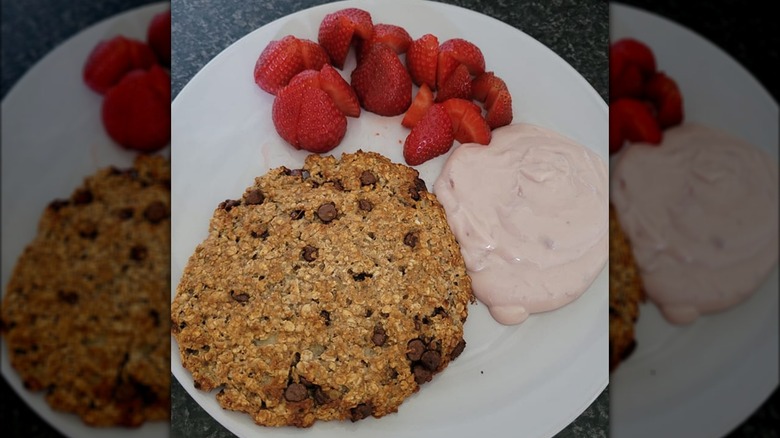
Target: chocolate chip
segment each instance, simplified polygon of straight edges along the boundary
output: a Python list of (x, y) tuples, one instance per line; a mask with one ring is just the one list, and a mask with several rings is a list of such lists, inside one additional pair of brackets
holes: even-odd
[(263, 194), (259, 189), (255, 189), (246, 194), (245, 201), (247, 205), (259, 205), (263, 203), (265, 198)]
[(412, 370), (415, 380), (418, 385), (421, 385), (428, 382), (432, 380), (433, 373), (420, 364), (415, 364)]
[(134, 214), (134, 209), (130, 207), (126, 207), (128, 208), (123, 208), (119, 210), (118, 210), (117, 214), (120, 219), (125, 220), (132, 218)]
[(370, 416), (373, 412), (373, 407), (366, 403), (362, 403), (350, 409), (351, 421), (354, 422), (361, 420)]
[(337, 217), (338, 213), (334, 203), (330, 201), (330, 203), (323, 204), (318, 208), (317, 212), (317, 216), (325, 223), (329, 223)]
[(297, 383), (292, 383), (285, 389), (284, 396), (287, 401), (292, 402), (299, 402), (307, 398), (308, 392), (306, 388), (303, 384)]
[(221, 209), (225, 210), (227, 212), (231, 211), (232, 208), (241, 205), (240, 201), (236, 200), (229, 200), (229, 199), (220, 203), (218, 207)]
[(416, 186), (410, 186), (408, 190), (410, 196), (413, 200), (418, 201), (421, 199), (419, 193), (418, 188), (417, 190)]
[(452, 351), (451, 354), (451, 360), (453, 360), (459, 356), (464, 350), (466, 345), (466, 343), (465, 339), (461, 339)]
[(73, 196), (73, 200), (76, 205), (82, 205), (91, 203), (93, 200), (93, 196), (92, 192), (88, 189), (81, 189), (76, 192)]
[(80, 228), (79, 235), (83, 238), (91, 240), (97, 238), (98, 232), (96, 225), (92, 223), (86, 223)]
[(293, 220), (299, 220), (303, 218), (305, 213), (304, 210), (297, 209), (292, 211), (291, 210), (290, 217)]
[(330, 317), (330, 313), (326, 310), (322, 310), (320, 313), (320, 316), (325, 320), (325, 324), (326, 326), (330, 325), (330, 321), (331, 321)]
[(306, 245), (303, 249), (301, 255), (301, 256), (305, 261), (310, 262), (315, 261), (318, 255), (318, 250), (317, 248), (310, 245)]
[(325, 404), (329, 402), (330, 401), (330, 397), (323, 391), (321, 387), (317, 386), (315, 386), (313, 397), (316, 403), (319, 404)]
[(166, 206), (163, 202), (155, 201), (148, 205), (144, 212), (144, 217), (150, 222), (154, 224), (158, 223), (167, 218), (169, 214)]
[(358, 202), (360, 210), (368, 211), (370, 212), (373, 208), (373, 204), (368, 200), (364, 199), (360, 199)]
[(387, 339), (387, 336), (384, 328), (380, 326), (375, 326), (372, 337), (372, 341), (376, 346), (380, 346), (384, 345)]
[(422, 356), (425, 351), (425, 344), (420, 338), (416, 338), (411, 340), (407, 343), (407, 351), (406, 355), (408, 359), (412, 361), (416, 361), (420, 360)]
[(137, 245), (132, 247), (130, 253), (130, 257), (132, 260), (139, 261), (145, 260), (148, 254), (148, 251), (146, 247), (142, 245)]
[(345, 190), (341, 181), (342, 180), (335, 180), (333, 183), (335, 188), (340, 191), (344, 191)]
[(67, 303), (68, 304), (73, 305), (78, 303), (79, 299), (79, 297), (77, 293), (73, 292), (68, 292), (60, 290), (58, 292), (58, 298), (62, 301)]
[(307, 388), (310, 388), (314, 386), (309, 380), (302, 376), (299, 376), (299, 382)]
[(236, 294), (232, 289), (230, 292), (231, 297), (236, 301), (240, 303), (244, 303), (248, 301), (249, 299), (249, 295), (245, 293)]
[(408, 232), (404, 237), (404, 241), (403, 239), (404, 244), (410, 247), (414, 248), (417, 244), (419, 241), (417, 234), (413, 232)]
[(438, 351), (430, 350), (426, 350), (422, 355), (420, 360), (425, 367), (431, 371), (435, 371), (439, 366), (441, 362), (441, 355)]
[(69, 200), (60, 199), (56, 199), (49, 203), (48, 208), (49, 208), (56, 212), (68, 205), (71, 204)]
[(353, 274), (352, 277), (354, 281), (363, 281), (367, 278), (373, 278), (373, 274), (364, 272), (359, 272), (361, 273)]
[(426, 184), (425, 181), (418, 177), (415, 180), (414, 184), (417, 191), (426, 192), (427, 190)]
[(367, 170), (363, 171), (360, 177), (361, 186), (372, 185), (376, 183), (377, 179), (373, 173)]

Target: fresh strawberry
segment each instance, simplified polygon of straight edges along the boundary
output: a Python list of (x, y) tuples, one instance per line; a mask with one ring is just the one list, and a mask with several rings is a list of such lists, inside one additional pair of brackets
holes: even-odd
[(643, 95), (644, 81), (642, 73), (638, 65), (634, 64), (627, 64), (619, 75), (614, 80), (610, 82), (610, 101), (614, 101), (623, 98), (639, 98)]
[(491, 129), (481, 114), (481, 108), (469, 100), (457, 98), (453, 98), (442, 103), (444, 107), (450, 117), (452, 125), (455, 140), (461, 143), (477, 143), (487, 145), (491, 139)]
[(305, 69), (312, 69), (317, 70), (321, 69), (324, 65), (329, 63), (329, 59), (327, 54), (323, 48), (316, 42), (306, 39), (298, 39), (299, 46), (299, 50), (303, 63)]
[(121, 80), (126, 73), (136, 69), (148, 69), (156, 63), (156, 57), (152, 49), (143, 42), (122, 36), (118, 36), (108, 40), (102, 41), (96, 45), (86, 60), (83, 71), (83, 79), (87, 86), (99, 94), (104, 94)]
[[(620, 132), (626, 140), (633, 142), (641, 142), (653, 144), (660, 143), (662, 136), (661, 130), (658, 123), (645, 103), (641, 101), (633, 99), (620, 99), (610, 104), (610, 113), (615, 112), (614, 116), (619, 120)], [(618, 139), (614, 139), (616, 144)]]
[(663, 129), (680, 124), (684, 118), (683, 111), (683, 103), (681, 93), (675, 81), (661, 71), (650, 78), (645, 86), (645, 94), (653, 103), (656, 109), (657, 114), (656, 116), (660, 126)]
[(447, 52), (439, 52), (438, 57), (437, 65), (436, 84), (437, 88), (442, 88), (448, 79), (461, 64)]
[(393, 50), (383, 44), (377, 44), (372, 46), (365, 58), (355, 69), (351, 75), (351, 83), (363, 107), (367, 110), (380, 115), (391, 116), (402, 114), (407, 110), (411, 103), (412, 84), (409, 74)]
[(340, 69), (343, 67), (353, 39), (353, 34), (364, 40), (369, 39), (373, 32), (373, 24), (370, 14), (366, 11), (356, 8), (346, 8), (326, 15), (323, 19), (319, 28), (318, 39), (319, 43), (325, 50), (334, 66)]
[(487, 107), (486, 120), (491, 129), (493, 129), (510, 124), (513, 119), (512, 98), (507, 88), (502, 90), (498, 91), (494, 100)]
[(157, 57), (160, 64), (170, 68), (171, 62), (171, 8), (154, 16), (147, 29), (147, 42)]
[(395, 25), (378, 23), (374, 24), (372, 37), (361, 42), (357, 51), (358, 57), (358, 63), (368, 52), (370, 46), (377, 43), (381, 43), (387, 45), (395, 51), (399, 55), (407, 52), (412, 40), (412, 38), (404, 28)]
[(406, 54), (406, 62), (409, 73), (415, 84), (419, 86), (424, 83), (428, 85), (432, 91), (436, 89), (437, 70), (439, 45), (437, 37), (431, 34), (426, 34), (411, 43)]
[(471, 75), (478, 76), (485, 72), (485, 62), (484, 57), (480, 49), (472, 43), (463, 39), (455, 38), (446, 41), (440, 45), (439, 52), (448, 54), (451, 58), (455, 59), (458, 63), (465, 65)]
[[(635, 39), (629, 38), (624, 38), (611, 44), (610, 49), (610, 63), (614, 57), (617, 59), (617, 63), (625, 68), (631, 64), (636, 65), (640, 70), (644, 78), (651, 76), (656, 70), (656, 61), (652, 50), (645, 44)], [(622, 72), (617, 71), (614, 73), (619, 74)]]
[(418, 165), (433, 158), (448, 152), (453, 145), (454, 139), (450, 117), (442, 104), (434, 104), (429, 109), (424, 116), (411, 131), (407, 137), (404, 144), (403, 153), (406, 163), (412, 166)]
[(433, 93), (427, 84), (423, 83), (420, 87), (418, 92), (406, 113), (401, 123), (404, 126), (411, 129), (418, 123), (433, 104), (434, 98)]
[(610, 104), (609, 119), (609, 151), (610, 155), (618, 152), (623, 146), (625, 141), (625, 137), (622, 131), (622, 118), (620, 113), (612, 108)]
[(349, 117), (359, 117), (360, 113), (360, 103), (354, 90), (334, 68), (326, 63), (319, 72), (319, 87), (329, 95), (333, 100), (336, 106), (341, 110), (343, 114)]
[(339, 144), (346, 132), (346, 118), (326, 92), (317, 87), (312, 85), (312, 81), (317, 81), (307, 69), (294, 79), (277, 93), (272, 110), (272, 118), (278, 134), (286, 141), (297, 149), (303, 149), (310, 152), (321, 153), (329, 151)]
[(170, 101), (171, 95), (170, 78), (165, 70), (155, 64), (148, 70), (137, 69), (126, 74), (120, 82), (106, 93), (102, 107), (102, 119), (104, 127), (111, 138), (123, 147), (143, 152), (152, 152), (163, 148), (170, 142), (171, 122)]
[(489, 95), (492, 103), (499, 90), (507, 89), (506, 83), (492, 72), (485, 72), (475, 78), (472, 82), (472, 92), (471, 96), (472, 98), (481, 102), (487, 102)]
[(279, 40), (271, 41), (262, 52), (256, 62), (254, 70), (254, 80), (259, 87), (270, 94), (275, 94), (290, 81), (289, 80), (305, 68), (299, 49), (299, 44), (298, 40), (295, 36), (289, 35)]
[(443, 84), (440, 84), (436, 97), (436, 102), (443, 102), (449, 99), (454, 98), (469, 99), (471, 96), (471, 76), (467, 68), (464, 64), (459, 64), (455, 70)]

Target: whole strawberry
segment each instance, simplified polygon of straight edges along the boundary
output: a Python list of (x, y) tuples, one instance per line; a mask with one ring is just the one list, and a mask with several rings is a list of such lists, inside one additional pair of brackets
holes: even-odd
[(418, 165), (449, 151), (453, 144), (454, 140), (453, 130), (450, 116), (442, 104), (434, 104), (428, 110), (423, 118), (416, 124), (407, 137), (404, 144), (403, 153), (406, 163), (412, 166)]
[(111, 138), (125, 148), (145, 152), (152, 152), (163, 148), (170, 142), (171, 122), (170, 102), (171, 96), (170, 79), (166, 71), (157, 65), (147, 71), (139, 69), (127, 73), (120, 82), (106, 93), (102, 108), (102, 118), (104, 127)]
[(408, 72), (397, 56), (394, 50), (383, 44), (374, 44), (362, 61), (351, 74), (351, 83), (364, 109), (385, 116), (393, 116), (402, 114), (410, 107), (412, 96), (412, 82)]

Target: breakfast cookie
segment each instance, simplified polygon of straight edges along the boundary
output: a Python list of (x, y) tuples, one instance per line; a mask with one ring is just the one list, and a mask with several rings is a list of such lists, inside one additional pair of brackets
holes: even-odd
[(170, 294), (170, 165), (166, 159), (158, 156), (139, 156), (132, 169), (120, 170), (113, 167), (101, 170), (89, 177), (69, 198), (51, 202), (43, 212), (37, 235), (20, 256), (8, 285), (2, 308), (2, 331), (6, 339), (10, 361), (28, 390), (46, 392), (45, 399), (53, 409), (78, 414), (86, 424), (93, 426), (138, 426), (148, 420), (167, 420), (170, 410), (170, 322), (168, 318)]
[(613, 370), (632, 353), (636, 345), (634, 327), (639, 314), (639, 303), (644, 300), (644, 294), (638, 268), (634, 259), (631, 246), (621, 227), (614, 209), (610, 204), (609, 219), (609, 330), (610, 370)]
[(172, 331), (177, 340), (183, 365), (192, 375), (195, 387), (207, 391), (220, 387), (216, 398), (223, 408), (247, 413), (260, 425), (309, 427), (317, 420), (358, 420), (396, 412), (400, 404), (462, 352), (464, 347), (463, 328), (472, 294), (461, 253), (446, 220), (444, 210), (412, 168), (391, 162), (380, 154), (360, 152), (343, 155), (341, 159), (310, 154), (302, 169), (277, 168), (256, 179), (240, 199), (221, 202), (211, 219), (208, 237), (197, 247), (184, 270), (172, 308)]

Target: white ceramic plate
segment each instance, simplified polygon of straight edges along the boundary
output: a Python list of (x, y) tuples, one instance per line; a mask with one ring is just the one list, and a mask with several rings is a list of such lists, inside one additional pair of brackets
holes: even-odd
[[(147, 26), (153, 16), (167, 8), (169, 3), (164, 2), (129, 11), (105, 20), (73, 36), (47, 55), (22, 77), (2, 101), (2, 284), (3, 295), (17, 259), (25, 247), (35, 236), (40, 215), (47, 204), (53, 199), (67, 197), (89, 175), (106, 166), (130, 167), (135, 156), (112, 142), (103, 129), (100, 116), (101, 97), (83, 85), (81, 73), (84, 62), (96, 43), (119, 34), (145, 40)], [(10, 385), (29, 406), (61, 433), (73, 437), (167, 437), (168, 426), (166, 422), (148, 423), (137, 429), (98, 429), (85, 426), (77, 416), (52, 411), (41, 393), (32, 393), (24, 389), (17, 373), (11, 368), (2, 339), (2, 374)]]
[[(392, 2), (370, 1), (329, 4), (299, 12), (268, 24), (242, 38), (216, 57), (186, 85), (173, 103), (172, 256), (173, 294), (188, 258), (207, 234), (208, 223), (218, 202), (239, 196), (255, 177), (283, 164), (292, 169), (302, 166), (306, 152), (294, 150), (277, 135), (271, 120), (272, 96), (260, 90), (253, 82), (253, 67), (260, 52), (271, 41), (290, 34), (316, 41), (320, 22), (327, 13), (352, 5), (370, 11), (374, 21), (401, 25), (415, 38), (430, 32), (442, 41), (456, 37), (468, 38), (483, 50), (488, 68), (507, 81), (515, 104), (514, 120), (540, 124), (574, 138), (607, 159), (607, 105), (572, 67), (536, 40), (507, 24), (465, 9), (441, 4), (408, 0)], [(194, 389), (190, 373), (183, 369), (175, 339), (172, 345), (172, 372), (194, 399), (220, 423), (238, 436), (303, 436), (332, 437), (355, 436), (388, 437), (433, 436), (471, 437), (487, 431), (502, 431), (513, 436), (548, 437), (560, 431), (588, 407), (608, 383), (607, 273), (605, 269), (590, 289), (579, 300), (557, 311), (532, 316), (521, 326), (507, 327), (494, 322), (483, 305), (471, 306), (465, 332), (468, 345), (462, 356), (401, 406), (397, 414), (360, 421), (316, 423), (310, 431), (291, 428), (269, 429), (254, 424), (249, 415), (220, 409), (213, 394)], [(403, 163), (402, 144), (408, 131), (399, 124), (402, 117), (382, 117), (363, 111), (359, 119), (349, 119), (346, 137), (332, 153), (337, 156), (360, 149), (380, 152), (395, 162)], [(440, 157), (417, 167), (430, 188), (447, 156)], [(355, 66), (353, 52), (343, 72), (346, 78)]]
[[(668, 324), (652, 304), (641, 305), (637, 327), (637, 350), (611, 375), (611, 431), (613, 437), (711, 437), (725, 435), (748, 417), (778, 385), (778, 273), (777, 267), (753, 298), (731, 310), (702, 318), (690, 326), (678, 327)], [(659, 70), (665, 71), (678, 82), (683, 95), (686, 119), (722, 129), (778, 156), (778, 106), (766, 90), (741, 66), (724, 52), (700, 36), (677, 24), (647, 12), (621, 5), (611, 5), (611, 40), (630, 36), (645, 42), (654, 50)]]

